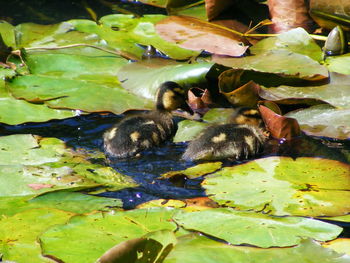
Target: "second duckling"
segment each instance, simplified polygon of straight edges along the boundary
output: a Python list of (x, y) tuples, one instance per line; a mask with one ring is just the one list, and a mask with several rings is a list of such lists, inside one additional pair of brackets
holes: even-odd
[(103, 137), (104, 141), (104, 149), (111, 157), (124, 158), (134, 156), (142, 151), (158, 145), (163, 142), (173, 134), (175, 129), (171, 111), (180, 108), (186, 108), (185, 93), (181, 86), (174, 82), (169, 81), (162, 84), (159, 88), (156, 97), (156, 110), (150, 111), (146, 113), (131, 116), (123, 119), (118, 123), (104, 133)]
[(183, 156), (184, 159), (189, 160), (213, 160), (228, 159), (232, 160), (245, 159), (257, 155), (262, 149), (266, 138), (261, 128), (262, 122), (259, 112), (257, 110), (248, 108), (240, 108), (233, 114), (229, 120), (230, 124), (216, 125), (211, 126), (203, 132), (194, 140), (190, 142)]

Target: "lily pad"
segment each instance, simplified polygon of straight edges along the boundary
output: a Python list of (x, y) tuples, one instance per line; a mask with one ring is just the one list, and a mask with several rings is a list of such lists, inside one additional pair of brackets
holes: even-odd
[(0, 106), (0, 122), (12, 125), (15, 125), (27, 122), (44, 122), (53, 119), (63, 119), (73, 117), (76, 115), (74, 111), (68, 110), (51, 109), (45, 105), (39, 104), (35, 104), (22, 100), (18, 100), (11, 96), (5, 88), (4, 83), (0, 79), (0, 97), (1, 101)]
[(35, 195), (27, 196), (16, 196), (0, 197), (0, 215), (11, 216), (22, 211), (31, 209), (36, 208), (53, 208), (66, 211), (66, 212), (77, 213), (81, 214), (90, 212), (95, 211), (105, 211), (110, 210), (111, 207), (115, 208), (115, 207), (119, 208), (122, 207), (122, 203), (120, 199), (107, 198), (94, 196), (80, 193), (76, 192), (58, 191), (45, 194), (35, 197)]
[(321, 262), (326, 263), (346, 263), (350, 262), (350, 258), (346, 256), (337, 253), (332, 250), (324, 248), (317, 243), (309, 239), (304, 240), (297, 246), (285, 248), (276, 248), (264, 249), (252, 247), (240, 246), (233, 246), (213, 240), (197, 234), (193, 234), (178, 238), (178, 242), (174, 249), (169, 254), (164, 261), (164, 263), (183, 263), (212, 262), (228, 263), (237, 262), (248, 262), (271, 263), (281, 262), (288, 263), (317, 263)]
[(298, 122), (302, 130), (309, 135), (329, 137), (332, 138), (342, 139), (342, 140), (350, 138), (350, 108), (346, 109), (336, 109), (329, 105), (325, 104), (316, 105), (309, 108), (295, 111), (287, 113), (285, 116), (297, 119)]
[(109, 111), (118, 114), (130, 109), (144, 109), (151, 108), (151, 102), (129, 93), (117, 85), (104, 85), (78, 80), (46, 76), (29, 75), (15, 78), (8, 86), (12, 94), (17, 98), (22, 98), (28, 101), (45, 101), (46, 104), (53, 108), (62, 108), (77, 109), (89, 112), (94, 112)]
[(15, 27), (16, 33), (16, 41), (18, 48), (26, 47), (41, 47), (45, 48), (63, 46), (71, 44), (98, 44), (100, 40), (97, 35), (87, 34), (75, 31), (73, 25), (67, 22), (63, 22), (59, 24), (49, 25), (43, 25), (31, 23), (24, 23), (19, 25)]
[[(40, 236), (40, 241), (42, 246), (43, 254), (52, 256), (65, 262), (93, 262), (98, 258), (106, 251), (117, 244), (130, 239), (137, 238), (151, 232), (161, 230), (169, 230), (173, 231), (178, 227), (170, 219), (176, 210), (157, 208), (151, 209), (140, 209), (123, 212), (98, 213), (85, 216), (75, 216), (67, 224), (54, 226)], [(78, 247), (75, 240), (84, 240), (84, 242), (80, 242)]]
[(231, 108), (213, 108), (208, 111), (203, 117), (204, 122), (195, 121), (191, 120), (184, 120), (178, 123), (178, 128), (176, 133), (173, 139), (174, 142), (190, 141), (197, 137), (201, 132), (203, 130), (207, 127), (215, 123), (221, 124), (226, 123), (228, 119), (235, 110)]
[(190, 167), (184, 170), (180, 171), (171, 171), (161, 175), (161, 176), (165, 178), (169, 178), (179, 176), (184, 176), (190, 179), (194, 179), (216, 171), (221, 168), (222, 164), (221, 162), (209, 162), (211, 163), (206, 163), (195, 165), (197, 166)]
[(167, 17), (163, 15), (146, 15), (139, 18), (136, 18), (118, 14), (116, 15), (109, 15), (105, 16), (100, 19), (100, 23), (104, 26), (111, 28), (119, 27), (123, 29), (122, 32), (128, 36), (129, 41), (132, 40), (137, 44), (146, 45), (151, 45), (155, 48), (168, 56), (173, 59), (183, 60), (191, 57), (198, 56), (199, 52), (194, 51), (182, 48), (180, 46), (170, 42), (166, 41), (159, 36), (156, 31), (155, 24)]
[(344, 55), (331, 57), (327, 57), (326, 61), (326, 65), (331, 72), (336, 72), (344, 74), (350, 74), (350, 55), (349, 53)]
[(322, 66), (317, 62), (309, 57), (301, 54), (291, 52), (287, 50), (272, 50), (256, 55), (239, 58), (228, 58), (217, 56), (213, 57), (213, 62), (236, 69), (252, 70), (262, 72), (278, 74), (283, 76), (298, 77), (307, 80), (323, 80), (328, 78), (328, 72), (326, 67)]
[(41, 255), (41, 249), (40, 245), (37, 241), (37, 236), (51, 226), (59, 224), (64, 224), (74, 214), (60, 210), (48, 208), (41, 208), (39, 209), (33, 209), (24, 211), (10, 217), (2, 217), (0, 220), (1, 227), (0, 236), (0, 252), (2, 255), (2, 260), (20, 262), (26, 262), (30, 259), (31, 262), (52, 262), (52, 260), (45, 258)]
[(344, 253), (348, 255), (350, 258), (350, 238), (339, 238), (334, 240), (333, 240), (323, 244), (324, 247), (333, 249), (335, 251), (342, 254)]
[(162, 36), (166, 40), (176, 43), (182, 47), (193, 50), (205, 50), (214, 54), (234, 56), (242, 56), (248, 48), (248, 42), (241, 36), (242, 34), (229, 29), (225, 27), (188, 16), (171, 16), (157, 23), (156, 28), (158, 34)]
[(12, 25), (4, 21), (0, 21), (0, 34), (6, 46), (14, 48), (16, 47), (15, 32), (15, 27)]
[(257, 55), (272, 50), (284, 50), (289, 51), (307, 56), (318, 62), (322, 61), (322, 51), (320, 47), (312, 38), (303, 28), (296, 28), (278, 35), (275, 37), (269, 37), (262, 40), (257, 43), (250, 48), (251, 53)]
[(348, 101), (350, 97), (350, 88), (349, 84), (345, 83), (341, 84), (335, 84), (331, 83), (325, 85), (319, 86), (299, 87), (285, 86), (281, 86), (274, 88), (266, 88), (262, 87), (262, 91), (259, 92), (259, 94), (263, 99), (275, 101), (286, 101), (289, 99), (311, 99), (320, 100), (328, 103), (336, 107), (341, 108), (350, 108)]
[(90, 158), (86, 155), (76, 153), (70, 149), (66, 148), (64, 142), (54, 138), (43, 138), (35, 137), (29, 134), (13, 135), (0, 137), (0, 196), (19, 196), (36, 195), (61, 189), (66, 189), (77, 190), (95, 187), (103, 185), (111, 187), (111, 189), (117, 190), (128, 187), (132, 187), (136, 185), (131, 178), (120, 174), (116, 172), (111, 168), (97, 164), (93, 164), (86, 159)]
[(332, 160), (302, 157), (295, 160), (288, 157), (270, 157), (260, 159), (236, 166), (224, 168), (203, 181), (202, 185), (205, 189), (209, 197), (220, 204), (236, 207), (240, 209), (252, 209), (256, 211), (263, 211), (275, 215), (327, 216), (343, 215), (350, 212), (350, 205), (348, 201), (350, 197), (350, 165)]
[(100, 19), (99, 24), (97, 24), (93, 21), (79, 19), (67, 21), (78, 31), (86, 33), (92, 33), (97, 35), (102, 39), (107, 42), (108, 46), (114, 48), (132, 56), (136, 59), (140, 59), (145, 50), (137, 44), (148, 45), (152, 45), (172, 58), (177, 59), (187, 59), (198, 54), (198, 52), (192, 52), (194, 51), (184, 49), (174, 44), (168, 42), (164, 40), (156, 33), (154, 24), (162, 19), (166, 16), (160, 15), (146, 15), (140, 18), (135, 18), (131, 15), (114, 14), (105, 16)]
[(223, 240), (235, 245), (248, 244), (264, 248), (273, 247), (285, 247), (299, 244), (302, 238), (310, 237), (322, 241), (330, 240), (336, 238), (343, 229), (335, 225), (312, 219), (299, 217), (273, 217), (262, 213), (235, 211), (229, 208), (218, 208), (216, 209), (211, 209), (195, 212), (185, 212), (179, 213), (174, 216), (174, 220), (181, 226), (188, 230), (198, 231)]
[(211, 63), (193, 63), (191, 64), (178, 62), (170, 60), (162, 59), (157, 58), (128, 64), (121, 69), (117, 74), (119, 79), (122, 83), (122, 85), (126, 90), (134, 92), (148, 99), (153, 99), (159, 86), (166, 81), (174, 81), (181, 85), (184, 84), (188, 85), (201, 83), (206, 81), (205, 76), (213, 64)]
[(201, 131), (210, 125), (211, 124), (195, 121), (189, 120), (185, 120), (178, 123), (178, 128), (176, 133), (173, 139), (173, 142), (180, 142), (193, 140)]
[(89, 81), (97, 83), (118, 85), (119, 81), (116, 77), (118, 70), (123, 66), (127, 64), (127, 60), (121, 57), (96, 50), (87, 52), (76, 48), (74, 53), (66, 54), (51, 52), (30, 52), (26, 57), (26, 63), (30, 69), (31, 74), (36, 75), (44, 75), (52, 77), (58, 77), (64, 79), (76, 79)]
[(176, 239), (175, 235), (172, 231), (166, 230), (149, 233), (140, 238), (133, 239), (125, 241), (117, 245), (109, 250), (100, 258), (98, 260), (99, 263), (120, 262), (135, 262), (139, 261), (152, 262), (162, 262), (163, 260), (176, 243)]

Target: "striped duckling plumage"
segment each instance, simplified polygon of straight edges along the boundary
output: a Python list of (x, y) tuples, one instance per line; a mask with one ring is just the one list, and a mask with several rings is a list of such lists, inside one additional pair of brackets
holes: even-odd
[(223, 159), (236, 160), (247, 159), (255, 156), (261, 152), (266, 138), (261, 127), (262, 125), (262, 121), (258, 110), (247, 108), (238, 108), (230, 118), (228, 124), (216, 125), (211, 126), (206, 129), (195, 139), (189, 143), (188, 147), (183, 155), (183, 159), (188, 160), (218, 160)]
[(169, 81), (162, 84), (159, 88), (156, 97), (156, 109), (151, 111), (126, 117), (106, 131), (103, 136), (104, 142), (104, 148), (107, 154), (113, 157), (122, 158), (132, 157), (139, 154), (141, 151), (149, 149), (160, 144), (173, 135), (175, 128), (172, 116), (171, 111), (180, 108), (186, 108), (185, 93), (181, 86), (174, 82)]

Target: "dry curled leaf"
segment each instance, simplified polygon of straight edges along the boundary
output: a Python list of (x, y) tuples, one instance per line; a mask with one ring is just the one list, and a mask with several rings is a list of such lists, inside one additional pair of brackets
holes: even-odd
[(276, 113), (265, 106), (261, 105), (259, 107), (260, 112), (265, 124), (267, 129), (273, 137), (280, 139), (284, 138), (288, 140), (292, 138), (300, 135), (300, 128), (298, 123), (296, 119), (288, 117), (283, 116)]
[(245, 53), (248, 48), (248, 41), (240, 35), (242, 34), (233, 30), (208, 22), (191, 17), (183, 16), (171, 16), (157, 23), (156, 28), (157, 33), (166, 40), (175, 43), (184, 48), (192, 50), (204, 50), (218, 55), (241, 56)]

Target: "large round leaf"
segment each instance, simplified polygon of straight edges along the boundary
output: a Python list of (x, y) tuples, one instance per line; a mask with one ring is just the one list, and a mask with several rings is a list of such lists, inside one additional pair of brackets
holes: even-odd
[(285, 50), (272, 50), (256, 55), (239, 58), (227, 58), (218, 56), (213, 58), (213, 61), (219, 64), (236, 69), (252, 70), (260, 72), (273, 73), (285, 76), (293, 76), (309, 80), (319, 80), (328, 78), (328, 72), (326, 68), (314, 60), (307, 56)]
[(282, 248), (276, 248), (264, 249), (252, 247), (240, 246), (231, 246), (231, 245), (215, 241), (206, 237), (197, 235), (188, 235), (178, 239), (178, 243), (165, 259), (163, 263), (197, 263), (199, 262), (214, 263), (218, 262), (223, 263), (245, 263), (249, 262), (270, 263), (279, 263), (277, 262), (289, 263), (350, 263), (350, 257), (336, 253), (329, 249), (324, 248), (310, 239), (304, 240), (298, 245), (294, 247)]
[(205, 50), (214, 54), (234, 56), (242, 56), (248, 48), (247, 41), (242, 37), (240, 33), (235, 33), (227, 28), (219, 25), (202, 20), (187, 16), (171, 16), (157, 23), (156, 27), (157, 33), (167, 40), (176, 43), (182, 47), (193, 50)]
[(57, 191), (41, 195), (37, 197), (33, 195), (27, 196), (14, 196), (0, 197), (0, 215), (10, 216), (25, 210), (36, 208), (54, 208), (65, 211), (75, 213), (86, 213), (98, 210), (102, 211), (107, 210), (111, 207), (121, 207), (122, 205), (121, 200), (117, 199), (100, 197), (75, 192), (61, 191)]
[(191, 64), (178, 62), (171, 60), (157, 58), (128, 64), (121, 69), (117, 74), (120, 81), (121, 81), (124, 88), (137, 94), (139, 94), (148, 99), (153, 99), (159, 86), (166, 81), (175, 81), (181, 85), (184, 84), (189, 85), (207, 81), (205, 78), (207, 73), (213, 64), (211, 63), (193, 63)]
[[(78, 216), (74, 217), (65, 225), (60, 225), (53, 227), (40, 236), (40, 239), (44, 254), (53, 256), (65, 262), (73, 262), (77, 263), (82, 262), (93, 262), (103, 254), (107, 250), (121, 242), (142, 236), (153, 231), (164, 230), (168, 229), (174, 231), (177, 225), (170, 220), (175, 210), (156, 208), (151, 209), (141, 209), (123, 212), (98, 213), (85, 216)], [(84, 242), (77, 243), (77, 240), (84, 240)]]
[(151, 108), (150, 101), (131, 94), (117, 85), (104, 85), (78, 80), (45, 76), (29, 75), (15, 78), (9, 85), (9, 88), (13, 95), (18, 98), (23, 98), (29, 101), (45, 101), (50, 107), (57, 108), (62, 108), (77, 109), (89, 112), (104, 111), (110, 111), (119, 114), (129, 109), (140, 109)]
[(23, 196), (55, 191), (61, 189), (67, 189), (76, 190), (95, 187), (103, 185), (108, 186), (115, 190), (137, 185), (128, 177), (118, 173), (111, 168), (97, 164), (94, 164), (87, 160), (90, 156), (83, 154), (79, 154), (65, 147), (64, 142), (54, 138), (43, 138), (35, 137), (29, 134), (22, 135), (0, 136), (0, 196)]
[(206, 178), (202, 184), (210, 198), (221, 204), (236, 207), (240, 209), (251, 209), (277, 215), (283, 215), (330, 216), (346, 214), (350, 212), (350, 205), (348, 201), (350, 197), (350, 166), (337, 161), (317, 158), (298, 158), (294, 160), (288, 157), (270, 157), (253, 161), (240, 165), (225, 168), (215, 174), (210, 178)]
[(250, 48), (250, 51), (254, 54), (261, 54), (268, 51), (273, 50), (285, 50), (304, 55), (308, 56), (316, 61), (322, 61), (322, 51), (320, 47), (303, 28), (296, 28), (275, 36), (277, 37), (272, 37), (266, 38), (262, 40)]
[(350, 108), (346, 109), (336, 109), (329, 105), (325, 104), (321, 104), (309, 108), (291, 112), (285, 115), (285, 116), (297, 119), (298, 123), (299, 123), (301, 128), (305, 133), (316, 136), (322, 136), (340, 139), (346, 139), (350, 138)]
[[(12, 125), (15, 125), (27, 122), (42, 122), (47, 121), (53, 119), (62, 119), (76, 116), (75, 115), (75, 112), (70, 110), (64, 110), (52, 109), (46, 106), (47, 105), (29, 103), (29, 102), (22, 100), (18, 100), (11, 96), (5, 88), (5, 82), (2, 80), (0, 80), (0, 122)], [(11, 71), (9, 72), (0, 72), (6, 75), (14, 73)]]
[(350, 98), (350, 87), (348, 83), (336, 84), (338, 83), (331, 83), (326, 85), (318, 86), (298, 87), (286, 86), (281, 86), (274, 88), (265, 88), (263, 87), (259, 94), (263, 99), (277, 101), (282, 100), (286, 101), (289, 99), (312, 99), (321, 100), (330, 104), (336, 107), (343, 108), (349, 108), (350, 106), (348, 102)]
[(52, 262), (52, 260), (45, 258), (41, 255), (41, 249), (40, 245), (37, 241), (37, 236), (51, 226), (65, 223), (73, 214), (71, 213), (49, 208), (41, 208), (39, 209), (33, 209), (24, 211), (10, 217), (1, 217), (0, 222), (0, 254), (2, 254), (2, 260), (16, 262)]
[(188, 230), (198, 231), (223, 240), (235, 245), (248, 244), (264, 248), (271, 247), (284, 247), (298, 244), (302, 238), (310, 237), (322, 241), (330, 240), (336, 238), (343, 229), (334, 225), (311, 219), (299, 217), (274, 217), (261, 213), (236, 211), (228, 208), (218, 208), (189, 213), (183, 212), (175, 215), (174, 220), (181, 226)]
[(330, 72), (336, 72), (344, 74), (350, 74), (350, 53), (341, 56), (329, 57), (328, 57), (326, 61), (326, 64)]

